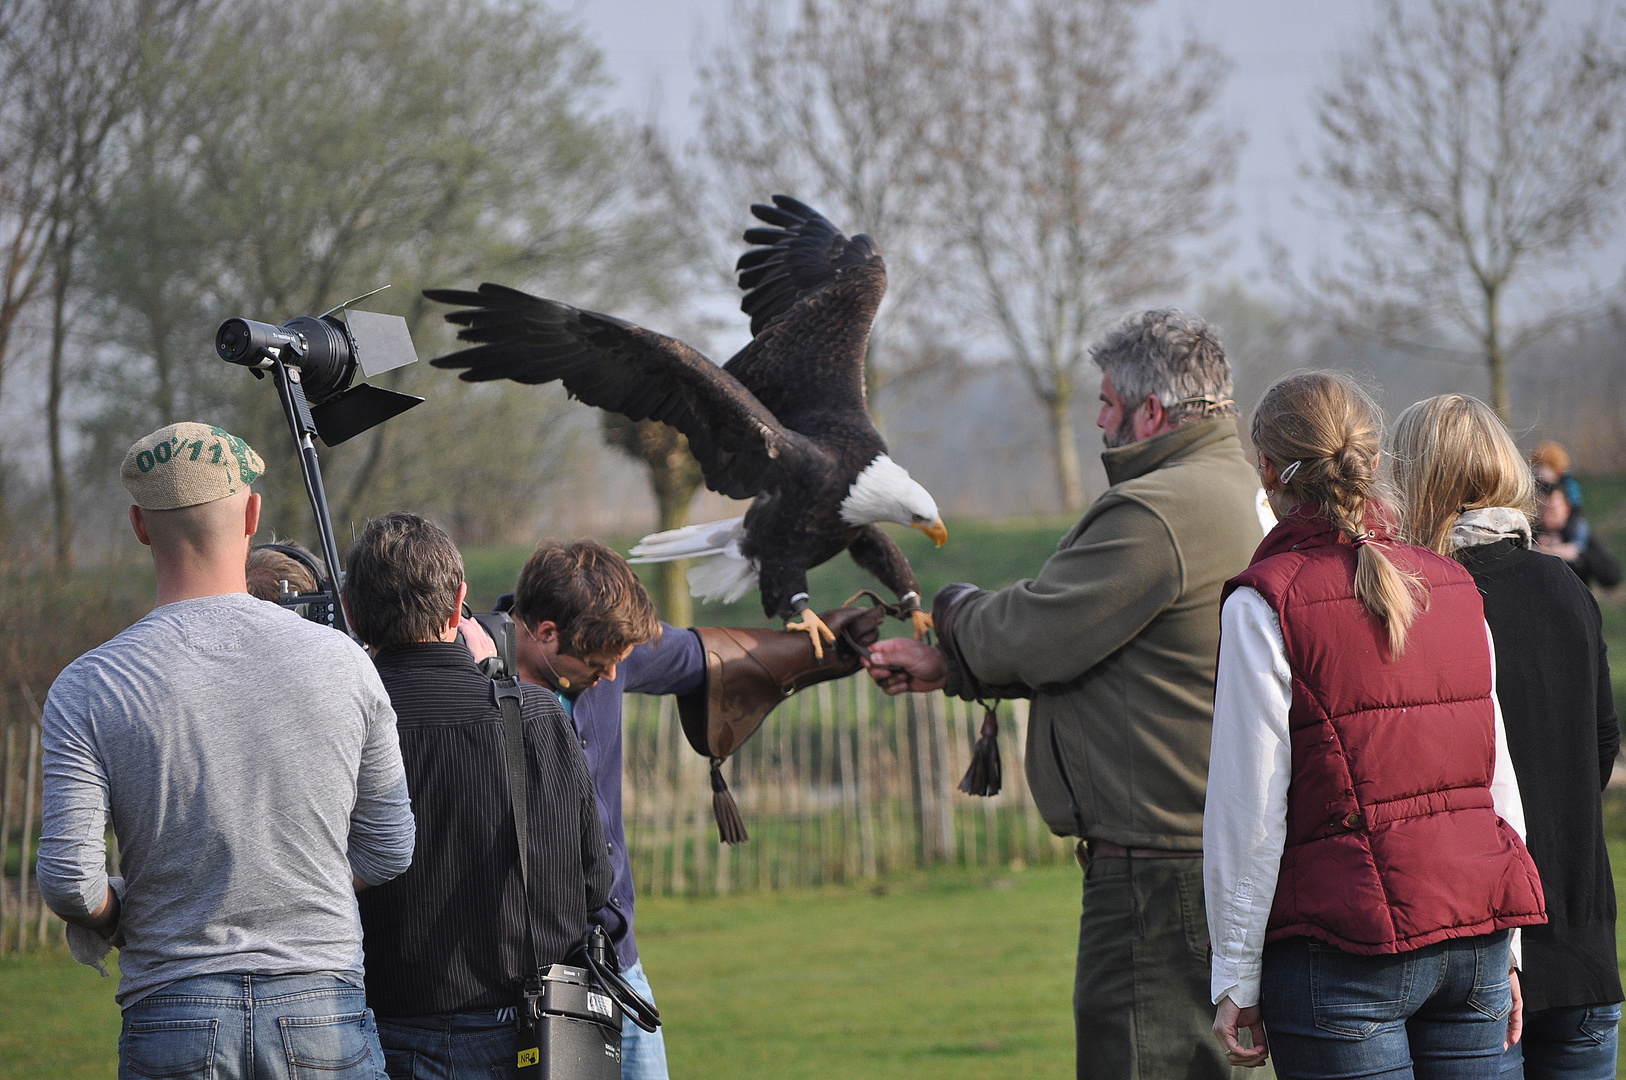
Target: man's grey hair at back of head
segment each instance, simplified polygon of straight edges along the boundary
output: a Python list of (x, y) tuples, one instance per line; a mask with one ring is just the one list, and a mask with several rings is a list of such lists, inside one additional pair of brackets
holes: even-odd
[(1211, 324), (1176, 309), (1152, 309), (1129, 316), (1091, 350), (1092, 359), (1112, 381), (1114, 389), (1128, 411), (1137, 408), (1149, 397), (1157, 398), (1173, 423), (1204, 417), (1239, 415), (1233, 399), (1232, 372), (1216, 329)]

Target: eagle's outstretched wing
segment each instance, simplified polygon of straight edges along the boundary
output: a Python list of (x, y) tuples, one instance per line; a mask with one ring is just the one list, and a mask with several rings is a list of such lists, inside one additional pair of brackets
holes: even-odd
[(728, 373), (685, 344), (611, 316), (583, 310), (487, 282), (476, 291), (426, 289), (423, 295), (434, 301), (463, 307), (446, 315), (447, 321), (463, 327), (458, 340), (476, 343), (473, 347), (432, 360), (433, 367), (466, 369), (459, 376), (468, 382), (507, 379), (534, 385), (560, 380), (573, 398), (636, 420), (652, 419), (669, 424), (685, 435), (711, 489), (732, 498), (750, 498), (775, 485), (780, 470), (796, 473), (828, 459), (823, 450), (806, 437), (783, 426), (770, 410)]
[(740, 307), (751, 317), (752, 341), (724, 367), (788, 425), (796, 427), (796, 413), (805, 408), (835, 405), (863, 411), (863, 373), (869, 330), (886, 288), (885, 262), (871, 238), (861, 234), (849, 239), (818, 212), (789, 196), (773, 195), (773, 205), (753, 204), (752, 213), (772, 227), (746, 230), (744, 240), (759, 246), (745, 252), (737, 262), (740, 288), (747, 290)]
[(786, 195), (773, 195), (773, 205), (752, 204), (752, 213), (773, 228), (754, 227), (743, 233), (745, 241), (756, 246), (742, 254), (736, 264), (740, 289), (747, 290), (740, 307), (750, 318), (753, 338), (790, 310), (797, 300), (831, 283), (839, 266), (859, 263), (875, 252), (873, 243), (866, 235), (850, 240), (819, 212)]

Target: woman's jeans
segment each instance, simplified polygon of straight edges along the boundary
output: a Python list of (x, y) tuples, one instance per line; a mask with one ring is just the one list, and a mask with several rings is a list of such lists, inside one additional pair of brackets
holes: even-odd
[(160, 1077), (166, 1080), (302, 1080), (313, 1076), (329, 1080), (384, 1080), (383, 1059), (371, 1011), (366, 1008), (364, 990), (330, 976), (217, 974), (175, 981), (125, 1009), (119, 1044), (119, 1080)]
[(1263, 960), (1261, 1003), (1266, 1039), (1279, 1078), (1437, 1078), (1441, 1080), (1495, 1080), (1499, 1075), (1511, 1004), (1508, 933), (1449, 940), (1409, 952), (1375, 956), (1353, 955), (1305, 937), (1266, 944)]
[(1510, 1047), (1502, 1056), (1501, 1080), (1615, 1080), (1621, 1005), (1617, 1003), (1549, 1009), (1525, 1014), (1524, 1033), (1520, 1043)]

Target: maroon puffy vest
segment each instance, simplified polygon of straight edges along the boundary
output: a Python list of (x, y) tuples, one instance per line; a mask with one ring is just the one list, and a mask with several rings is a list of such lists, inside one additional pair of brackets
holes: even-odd
[(1538, 873), (1518, 835), (1495, 813), (1489, 788), (1495, 759), (1492, 669), (1480, 597), (1472, 577), (1462, 567), (1423, 548), (1384, 541), (1384, 551), (1396, 564), (1420, 572), (1430, 586), (1426, 608), (1412, 624), (1402, 656), (1390, 658), (1385, 628), (1354, 595), (1356, 548), (1315, 509), (1302, 507), (1282, 520), (1262, 543), (1248, 569), (1226, 585), (1225, 595), (1240, 585), (1255, 588), (1278, 615), (1293, 681), (1289, 717), (1292, 775), (1288, 798), (1286, 842), (1266, 940), (1307, 935), (1354, 954), (1405, 952), (1447, 939), (1547, 921)]

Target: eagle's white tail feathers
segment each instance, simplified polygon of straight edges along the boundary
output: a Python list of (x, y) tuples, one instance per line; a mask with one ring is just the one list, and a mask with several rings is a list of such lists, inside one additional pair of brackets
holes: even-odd
[(689, 568), (686, 575), (692, 596), (707, 602), (732, 603), (739, 600), (758, 584), (758, 568), (755, 562), (739, 554), (737, 545), (731, 545), (731, 551), (709, 557), (697, 562)]
[(630, 552), (632, 563), (654, 563), (688, 559), (698, 560), (686, 572), (692, 596), (704, 601), (730, 603), (737, 601), (758, 584), (758, 568), (755, 561), (743, 556), (740, 545), (746, 535), (742, 518), (697, 524), (644, 537)]
[(745, 536), (744, 517), (696, 524), (645, 536), (631, 550), (630, 563), (654, 563), (721, 555), (729, 544), (737, 545)]

